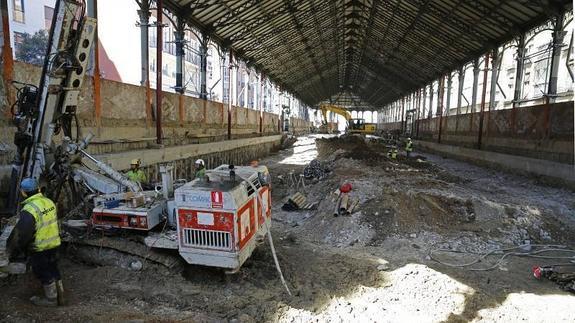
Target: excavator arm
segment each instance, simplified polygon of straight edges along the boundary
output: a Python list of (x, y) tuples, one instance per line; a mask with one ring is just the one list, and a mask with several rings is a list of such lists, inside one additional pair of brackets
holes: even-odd
[(328, 123), (327, 116), (327, 112), (329, 111), (338, 114), (342, 116), (348, 121), (351, 119), (351, 115), (349, 111), (343, 107), (334, 105), (323, 104), (319, 106), (324, 120), (325, 125), (326, 124)]

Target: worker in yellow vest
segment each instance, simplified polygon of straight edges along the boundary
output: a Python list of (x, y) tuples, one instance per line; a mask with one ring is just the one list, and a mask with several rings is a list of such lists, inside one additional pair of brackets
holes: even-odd
[(132, 181), (140, 183), (142, 185), (146, 185), (147, 183), (147, 177), (143, 170), (140, 169), (141, 163), (140, 159), (133, 159), (130, 164), (131, 169), (126, 173), (126, 176)]
[(24, 178), (21, 183), (21, 193), (24, 199), (20, 213), (20, 217), (13, 231), (8, 244), (8, 251), (11, 259), (23, 253), (28, 254), (33, 272), (43, 285), (44, 297), (35, 296), (30, 299), (33, 304), (40, 306), (51, 306), (64, 305), (64, 290), (59, 270), (57, 264), (57, 250), (61, 243), (56, 207), (54, 203), (40, 192), (37, 179), (32, 178)]
[(397, 147), (394, 146), (388, 151), (387, 156), (387, 157), (393, 160), (397, 159), (397, 156), (398, 152)]
[(197, 159), (195, 162), (194, 167), (195, 165), (195, 178), (199, 178), (203, 179), (205, 176), (205, 162), (201, 159)]
[(410, 157), (410, 155), (413, 150), (413, 144), (411, 138), (407, 138), (405, 149), (406, 151), (406, 156), (409, 157)]

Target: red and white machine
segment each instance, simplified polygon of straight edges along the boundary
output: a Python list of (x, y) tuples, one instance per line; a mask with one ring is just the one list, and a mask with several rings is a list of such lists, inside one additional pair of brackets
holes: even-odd
[(258, 243), (262, 241), (270, 228), (271, 222), (271, 198), (269, 174), (266, 166), (235, 166), (222, 165), (217, 168), (206, 172), (206, 179), (196, 179), (175, 190), (175, 197), (178, 243), (178, 249), (180, 254), (188, 263), (237, 270), (252, 253)]
[(102, 197), (96, 197), (94, 200), (95, 206), (92, 211), (92, 215), (91, 220), (93, 225), (98, 228), (106, 228), (127, 229), (143, 231), (148, 231), (152, 229), (162, 221), (166, 206), (166, 201), (162, 199), (157, 199), (155, 191), (149, 192), (139, 192), (135, 194), (131, 192), (123, 193), (109, 194)]

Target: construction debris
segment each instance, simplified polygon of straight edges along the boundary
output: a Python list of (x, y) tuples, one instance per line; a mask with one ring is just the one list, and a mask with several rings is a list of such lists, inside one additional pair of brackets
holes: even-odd
[(315, 179), (320, 180), (326, 177), (329, 172), (328, 168), (322, 166), (319, 160), (315, 159), (309, 163), (309, 165), (304, 168), (303, 174), (306, 179)]
[(338, 198), (335, 205), (335, 209), (333, 214), (335, 217), (339, 216), (343, 216), (352, 214), (356, 209), (359, 203), (359, 199), (354, 197), (350, 197), (350, 193), (341, 193)]
[(351, 197), (350, 193), (353, 187), (351, 183), (346, 182), (340, 186), (334, 193), (337, 198), (335, 204), (335, 208), (333, 213), (334, 217), (352, 214), (358, 205), (359, 203), (359, 198)]
[(289, 211), (306, 210), (310, 210), (316, 207), (318, 203), (312, 203), (308, 202), (306, 197), (301, 193), (300, 192), (296, 192), (296, 193), (290, 196), (287, 201), (282, 207), (282, 210)]
[(563, 264), (544, 266), (535, 266), (533, 269), (533, 273), (534, 277), (538, 279), (545, 278), (555, 282), (564, 290), (575, 294), (575, 263), (571, 264)]

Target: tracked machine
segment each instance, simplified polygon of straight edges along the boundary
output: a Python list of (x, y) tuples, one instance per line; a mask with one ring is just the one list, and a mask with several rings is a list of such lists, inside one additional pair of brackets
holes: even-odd
[[(61, 209), (59, 217), (66, 217), (80, 206), (87, 210), (75, 222), (83, 224), (74, 228), (125, 233), (115, 239), (120, 239), (130, 233), (147, 236), (144, 241), (149, 247), (175, 249), (187, 263), (218, 267), (237, 271), (269, 231), (271, 222), (270, 178), (266, 166), (243, 166), (223, 165), (207, 172), (205, 177), (188, 182), (184, 180), (174, 181), (173, 167), (169, 165), (160, 165), (161, 181), (153, 190), (145, 191), (140, 185), (91, 155), (86, 150), (93, 136), (82, 137), (76, 114), (79, 94), (89, 63), (95, 35), (96, 20), (85, 15), (85, 3), (69, 0), (57, 0), (40, 85), (19, 84), (17, 100), (12, 109), (14, 123), (17, 128), (14, 141), (17, 151), (12, 167), (11, 182), (4, 215), (17, 219), (19, 211), (19, 184), (24, 177), (38, 178), (43, 192), (70, 212), (64, 215)], [(11, 225), (6, 225), (0, 233), (0, 274), (10, 265), (5, 251), (15, 220)], [(165, 243), (158, 242), (168, 236), (175, 237)], [(138, 248), (131, 248), (122, 252), (131, 252)]]
[(347, 123), (346, 128), (346, 133), (349, 134), (375, 135), (377, 128), (375, 123), (366, 123), (364, 119), (358, 118), (353, 118), (350, 112), (344, 107), (335, 105), (325, 104), (321, 104), (319, 108), (322, 114), (322, 125), (320, 131), (328, 133), (333, 129), (328, 129), (329, 123), (327, 117), (327, 112), (332, 112), (336, 114), (340, 115), (344, 117)]

